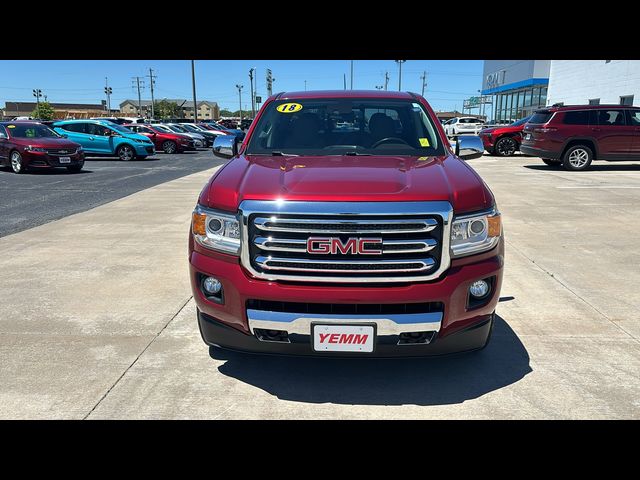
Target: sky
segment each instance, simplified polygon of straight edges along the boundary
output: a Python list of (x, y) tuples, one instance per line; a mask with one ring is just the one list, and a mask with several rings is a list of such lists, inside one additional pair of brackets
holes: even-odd
[[(157, 75), (154, 92), (155, 99), (170, 98), (192, 99), (191, 62), (187, 60), (49, 60), (45, 61), (0, 61), (0, 107), (7, 101), (35, 101), (32, 90), (39, 87), (50, 102), (71, 103), (98, 103), (106, 98), (104, 92), (105, 76), (112, 88), (111, 107), (115, 108), (126, 99), (137, 99), (137, 91), (134, 87), (132, 78), (136, 76), (145, 78), (142, 100), (150, 98), (148, 75), (151, 67)], [(344, 85), (343, 74), (347, 76), (347, 88), (350, 88), (350, 60), (197, 60), (196, 65), (197, 100), (217, 101), (222, 109), (237, 110), (239, 106), (237, 84), (243, 85), (242, 94), (243, 110), (250, 109), (250, 86), (248, 74), (250, 68), (256, 67), (257, 94), (266, 99), (266, 68), (272, 69), (274, 79), (273, 92), (305, 90), (305, 79), (307, 90), (328, 89), (342, 89)], [(427, 71), (427, 85), (424, 95), (435, 110), (462, 110), (462, 100), (476, 95), (481, 87), (483, 60), (408, 60), (402, 67), (402, 89), (421, 93), (423, 71)], [(389, 90), (398, 90), (398, 65), (392, 60), (354, 60), (353, 89), (374, 89), (376, 85), (384, 85), (384, 72), (389, 71)]]

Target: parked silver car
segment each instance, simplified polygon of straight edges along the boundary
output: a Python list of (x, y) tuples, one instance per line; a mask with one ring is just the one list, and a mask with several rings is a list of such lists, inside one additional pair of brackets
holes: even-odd
[(197, 133), (191, 132), (183, 127), (183, 126), (177, 123), (163, 123), (162, 125), (174, 132), (186, 135), (192, 138), (194, 142), (196, 148), (202, 148), (206, 146), (206, 141), (204, 136)]

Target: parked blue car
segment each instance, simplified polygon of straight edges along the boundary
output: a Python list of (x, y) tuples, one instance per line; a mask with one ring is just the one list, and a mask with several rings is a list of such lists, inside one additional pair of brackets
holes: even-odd
[(117, 124), (108, 121), (92, 120), (68, 120), (56, 122), (53, 125), (55, 131), (73, 141), (82, 145), (86, 156), (97, 155), (116, 156), (125, 161), (136, 159), (143, 159), (150, 155), (155, 154), (155, 146), (147, 137), (134, 133), (130, 130)]

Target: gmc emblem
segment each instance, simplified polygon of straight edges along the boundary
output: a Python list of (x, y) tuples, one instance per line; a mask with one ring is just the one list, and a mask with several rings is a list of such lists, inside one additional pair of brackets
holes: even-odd
[[(307, 252), (311, 254), (366, 254), (372, 254), (377, 255), (382, 254), (382, 248), (371, 248), (372, 245), (382, 246), (382, 238), (348, 238), (344, 243), (340, 238), (334, 237), (310, 237), (307, 241)], [(369, 244), (369, 248), (364, 247)]]

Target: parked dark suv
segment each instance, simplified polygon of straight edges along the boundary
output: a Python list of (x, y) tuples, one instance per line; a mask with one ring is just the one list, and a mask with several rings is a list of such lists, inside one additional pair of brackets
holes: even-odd
[(524, 128), (522, 142), (520, 149), (524, 154), (541, 157), (545, 164), (552, 166), (562, 165), (566, 170), (580, 171), (588, 169), (593, 160), (619, 161), (640, 160), (640, 107), (628, 107), (617, 105), (583, 105), (579, 106), (554, 106), (536, 111)]

